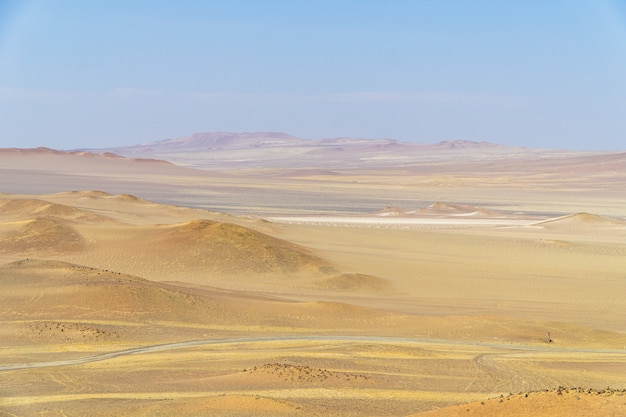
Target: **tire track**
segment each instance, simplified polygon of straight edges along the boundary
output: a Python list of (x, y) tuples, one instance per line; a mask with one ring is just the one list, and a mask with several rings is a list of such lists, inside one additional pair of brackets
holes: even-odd
[(497, 359), (505, 359), (510, 356), (517, 355), (514, 353), (509, 354), (497, 353), (486, 353), (478, 355), (474, 359), (474, 364), (489, 377), (489, 382), (482, 382), (479, 389), (484, 388), (494, 389), (503, 392), (524, 392), (533, 391), (542, 388), (567, 384), (567, 382), (550, 378), (537, 372), (533, 372), (527, 369), (523, 369), (513, 366), (508, 366)]
[[(423, 338), (409, 338), (374, 336), (304, 336), (295, 336), (255, 337), (241, 338), (210, 339), (180, 342), (155, 345), (143, 346), (78, 358), (64, 360), (18, 364), (0, 365), (0, 371), (5, 371), (77, 365), (113, 359), (118, 357), (179, 349), (190, 347), (245, 343), (256, 343), (290, 341), (297, 342), (314, 341), (333, 342), (362, 342), (378, 344), (397, 344), (436, 345), (457, 347), (462, 346), (481, 347), (490, 349), (505, 350), (519, 353), (520, 352), (552, 353), (556, 352), (565, 353), (582, 353), (620, 355), (626, 356), (626, 350), (608, 349), (549, 348), (537, 346), (512, 345)], [(505, 356), (501, 354), (492, 354), (479, 354), (475, 360), (476, 364), (494, 377), (503, 372), (510, 373), (509, 368), (494, 361), (490, 356)]]

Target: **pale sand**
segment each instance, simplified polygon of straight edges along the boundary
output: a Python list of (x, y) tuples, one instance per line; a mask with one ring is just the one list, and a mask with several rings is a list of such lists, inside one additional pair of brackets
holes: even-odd
[[(317, 180), (319, 204), (345, 211), (315, 218), (303, 208), (279, 214), (303, 180), (274, 180), (227, 176), (223, 183), (234, 188), (243, 184), (254, 192), (241, 198), (241, 210), (254, 214), (256, 192), (270, 192), (278, 205), (258, 211), (271, 221), (157, 204), (125, 195), (67, 191), (76, 177), (91, 189), (107, 184), (107, 161), (97, 161), (86, 177), (70, 165), (49, 184), (30, 180), (46, 178), (45, 170), (28, 176), (15, 162), (13, 187), (64, 188), (54, 195), (0, 195), (0, 262), (4, 264), (26, 258), (57, 260), (97, 269), (36, 261), (3, 267), (1, 308), (2, 365), (66, 360), (149, 345), (190, 340), (320, 335), (321, 339), (254, 340), (149, 352), (76, 365), (1, 371), (0, 411), (17, 415), (160, 415), (348, 415), (410, 415), (435, 408), (475, 401), (469, 409), (500, 406), (499, 399), (480, 402), (504, 394), (572, 386), (626, 388), (626, 306), (624, 198), (619, 192), (521, 189), (502, 195), (485, 180), (471, 189), (421, 188), (414, 192), (435, 200), (456, 194), (454, 201), (484, 202), (492, 210), (505, 204), (507, 216), (491, 217), (438, 213), (416, 217), (346, 216), (352, 202), (372, 213), (379, 195), (402, 195), (408, 188), (356, 184), (347, 175), (323, 188), (325, 178)], [(173, 201), (198, 203), (222, 180), (146, 163), (140, 168), (116, 160), (113, 188), (142, 191)], [(596, 410), (596, 415), (621, 415), (621, 396), (578, 395), (581, 407), (560, 407), (574, 416)], [(500, 415), (516, 415), (530, 401), (545, 410), (556, 402), (534, 395), (504, 401), (514, 405)], [(610, 217), (560, 216), (583, 211)], [(327, 336), (360, 336), (364, 339), (322, 339)], [(221, 188), (216, 199), (233, 195)], [(391, 205), (381, 197), (378, 208)], [(139, 176), (123, 179), (131, 170)], [(38, 162), (54, 167), (45, 157)]]
[(370, 217), (325, 216), (324, 216), (269, 216), (265, 219), (278, 223), (302, 225), (327, 226), (349, 226), (369, 228), (404, 228), (408, 229), (419, 228), (435, 228), (439, 229), (447, 227), (472, 227), (505, 226), (518, 226), (531, 225), (537, 222), (536, 219), (515, 219), (505, 218), (501, 219), (495, 218), (473, 218), (469, 217), (455, 218), (410, 218)]

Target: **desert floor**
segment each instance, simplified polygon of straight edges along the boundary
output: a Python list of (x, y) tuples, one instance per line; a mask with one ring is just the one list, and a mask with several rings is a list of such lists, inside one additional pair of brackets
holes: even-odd
[(336, 178), (280, 178), (219, 173), (209, 176), (174, 166), (92, 161), (87, 175), (79, 175), (83, 168), (40, 154), (47, 168), (25, 170), (5, 163), (0, 204), (0, 415), (19, 416), (181, 415), (364, 416), (548, 415), (622, 416), (626, 409), (626, 306), (626, 197), (601, 186), (560, 184), (536, 178), (507, 187), (503, 178), (449, 179), (443, 184), (392, 181), (384, 175), (347, 174)]

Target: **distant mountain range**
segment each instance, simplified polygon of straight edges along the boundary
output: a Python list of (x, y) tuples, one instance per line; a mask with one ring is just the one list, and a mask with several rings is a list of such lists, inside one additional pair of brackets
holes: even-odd
[(405, 142), (394, 139), (369, 139), (344, 137), (320, 139), (303, 139), (285, 133), (275, 132), (247, 132), (243, 133), (221, 132), (205, 132), (174, 139), (168, 139), (142, 144), (112, 148), (108, 148), (122, 153), (135, 152), (178, 151), (182, 150), (189, 151), (201, 151), (227, 149), (282, 147), (345, 147), (375, 149), (396, 148), (435, 149), (504, 148), (504, 146), (491, 143), (462, 140), (450, 141), (443, 141), (436, 144), (420, 144)]
[(168, 139), (142, 144), (102, 149), (86, 149), (82, 151), (101, 152), (109, 152), (131, 158), (144, 158), (168, 160), (179, 165), (204, 168), (335, 168), (397, 166), (432, 160), (451, 157), (467, 160), (501, 159), (504, 155), (521, 157), (549, 153), (558, 156), (562, 151), (532, 149), (499, 145), (494, 143), (463, 140), (445, 141), (433, 144), (422, 144), (405, 142), (393, 139), (334, 138), (320, 139), (305, 139), (278, 132), (255, 132), (241, 133), (219, 132), (199, 133), (175, 139)]

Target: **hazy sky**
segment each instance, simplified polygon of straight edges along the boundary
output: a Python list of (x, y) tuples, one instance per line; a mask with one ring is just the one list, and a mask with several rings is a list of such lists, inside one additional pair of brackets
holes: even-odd
[(523, 146), (583, 149), (626, 149), (626, 0), (457, 0), (353, 0), (224, 0), (220, 1), (100, 0), (0, 0), (0, 147), (50, 147), (64, 149), (132, 144), (179, 137), (202, 131), (280, 131), (306, 138), (340, 137), (391, 138), (424, 143), (462, 139)]

